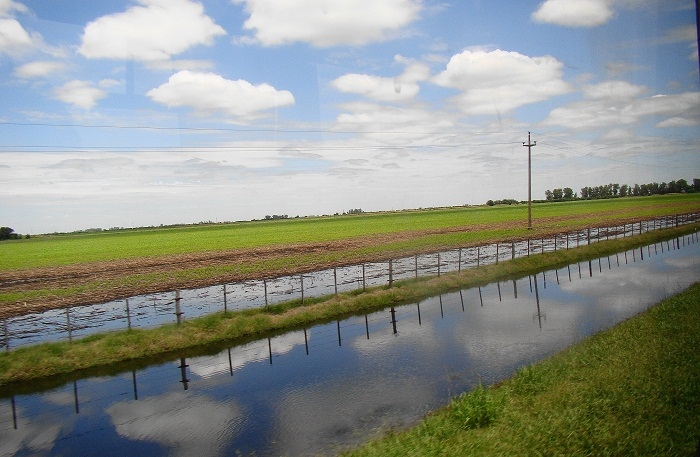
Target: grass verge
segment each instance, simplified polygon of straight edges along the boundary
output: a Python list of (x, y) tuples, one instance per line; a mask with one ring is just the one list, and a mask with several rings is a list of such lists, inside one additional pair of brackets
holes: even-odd
[(518, 455), (694, 455), (700, 438), (700, 294), (699, 282), (680, 294), (665, 300), (650, 310), (588, 339), (543, 362), (520, 369), (514, 377), (498, 385), (486, 388), (482, 386), (453, 400), (449, 406), (431, 414), (415, 427), (378, 438), (358, 449), (343, 453), (345, 457), (393, 456)]
[(439, 294), (502, 280), (518, 278), (547, 269), (562, 267), (569, 264), (602, 256), (671, 238), (698, 230), (700, 223), (676, 228), (651, 232), (633, 237), (601, 242), (575, 249), (546, 253), (436, 277), (396, 282), (392, 288), (382, 287), (369, 290), (363, 294), (358, 291), (314, 300), (293, 301), (261, 309), (225, 313), (221, 312), (195, 319), (184, 321), (181, 326), (167, 325), (155, 329), (112, 332), (94, 335), (72, 342), (47, 343), (18, 349), (0, 354), (0, 386), (102, 367), (114, 366), (125, 361), (136, 361), (158, 357), (166, 359), (181, 351), (199, 348), (206, 353), (221, 347), (231, 346), (244, 339), (263, 336), (269, 333), (303, 327), (356, 314), (363, 314), (389, 307), (413, 302)]

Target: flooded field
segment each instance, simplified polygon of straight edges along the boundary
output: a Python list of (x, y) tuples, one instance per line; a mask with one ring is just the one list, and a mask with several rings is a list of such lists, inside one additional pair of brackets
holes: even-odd
[[(694, 234), (520, 279), (446, 294), (408, 305), (319, 325), (225, 349), (209, 356), (173, 359), (169, 362), (95, 378), (80, 379), (44, 392), (37, 386), (32, 394), (0, 391), (0, 455), (237, 455), (312, 455), (332, 452), (361, 442), (378, 429), (411, 425), (431, 410), (447, 403), (450, 398), (482, 382), (489, 384), (511, 375), (519, 366), (537, 361), (638, 313), (700, 279), (700, 242)], [(459, 251), (417, 258), (420, 266), (435, 273), (458, 267)], [(139, 306), (173, 310), (174, 294), (165, 294), (154, 302), (130, 300), (132, 326), (139, 320)], [(392, 261), (394, 280), (414, 273), (416, 258)], [(183, 304), (198, 298), (213, 301), (223, 286), (213, 289), (208, 297), (180, 291), (185, 316), (196, 314)], [(337, 282), (341, 287), (363, 287), (355, 281), (360, 273), (357, 269)], [(464, 255), (461, 268), (474, 266), (475, 257)], [(304, 287), (323, 283), (304, 276)], [(66, 322), (65, 309), (54, 317), (57, 323)], [(264, 306), (264, 298), (255, 291), (255, 306)], [(70, 311), (71, 323), (81, 321), (75, 308)], [(477, 259), (495, 262), (495, 251)], [(374, 281), (386, 284), (386, 268)], [(325, 293), (334, 293), (334, 284), (324, 286)], [(226, 306), (246, 306), (231, 299)], [(497, 248), (504, 259), (512, 254)], [(125, 312), (125, 302), (115, 309)], [(333, 270), (323, 273), (333, 278)], [(30, 384), (22, 392), (32, 391)]]
[(353, 290), (390, 284), (394, 281), (416, 277), (437, 275), (545, 252), (571, 248), (603, 240), (619, 238), (700, 220), (698, 213), (681, 218), (669, 217), (612, 227), (593, 228), (545, 238), (521, 240), (516, 242), (496, 243), (358, 265), (353, 265), (290, 276), (219, 285), (198, 289), (180, 290), (157, 294), (143, 295), (92, 305), (52, 310), (36, 314), (29, 314), (3, 319), (1, 323), (0, 349), (10, 350), (16, 347), (50, 341), (70, 340), (105, 331), (133, 328), (150, 328), (219, 311), (230, 311), (262, 307), (290, 300), (324, 296)]

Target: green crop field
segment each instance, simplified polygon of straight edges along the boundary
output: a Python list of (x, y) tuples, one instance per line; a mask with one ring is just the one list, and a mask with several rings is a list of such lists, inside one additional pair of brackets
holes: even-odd
[[(338, 216), (176, 227), (140, 229), (56, 236), (36, 236), (30, 239), (0, 242), (0, 271), (67, 265), (89, 262), (252, 248), (344, 240), (398, 233), (447, 229), (457, 227), (475, 226), (482, 230), (491, 225), (495, 228), (487, 237), (503, 237), (524, 235), (527, 216), (527, 205), (521, 204), (510, 206), (482, 207), (465, 207)], [(607, 221), (635, 218), (642, 218), (700, 210), (700, 194), (678, 194), (673, 195), (541, 204), (533, 204), (533, 223), (535, 230), (559, 230), (603, 224)], [(470, 238), (453, 236), (448, 242), (465, 242)]]

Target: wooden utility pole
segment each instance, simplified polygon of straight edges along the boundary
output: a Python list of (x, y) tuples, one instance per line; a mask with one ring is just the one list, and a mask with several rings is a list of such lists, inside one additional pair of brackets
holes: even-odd
[(531, 208), (532, 204), (531, 191), (531, 148), (536, 146), (536, 141), (534, 142), (531, 141), (531, 134), (532, 133), (528, 132), (528, 139), (527, 143), (523, 142), (523, 146), (528, 147), (528, 229), (532, 229), (532, 225)]

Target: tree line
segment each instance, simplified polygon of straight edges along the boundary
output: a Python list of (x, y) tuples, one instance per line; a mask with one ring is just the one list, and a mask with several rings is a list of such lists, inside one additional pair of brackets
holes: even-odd
[(581, 199), (597, 199), (614, 198), (632, 196), (639, 196), (660, 195), (672, 193), (687, 193), (700, 192), (700, 179), (696, 178), (690, 185), (684, 178), (674, 181), (658, 183), (656, 182), (645, 184), (636, 184), (632, 185), (613, 183), (592, 187), (588, 186), (581, 188), (580, 196), (569, 187), (550, 190), (545, 190), (545, 201), (561, 201)]
[[(8, 227), (0, 227), (0, 241), (14, 239), (20, 239), (24, 237), (21, 234), (15, 233), (13, 228)], [(30, 235), (26, 235), (25, 238), (30, 238)]]

